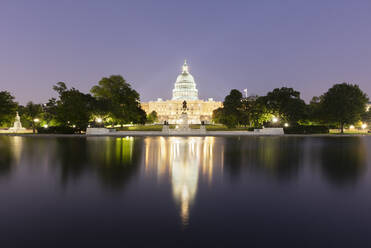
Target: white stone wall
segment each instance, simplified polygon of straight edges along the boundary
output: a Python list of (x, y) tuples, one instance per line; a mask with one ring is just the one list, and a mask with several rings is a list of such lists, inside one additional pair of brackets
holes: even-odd
[[(167, 100), (165, 101), (152, 101), (141, 104), (143, 109), (148, 114), (153, 111), (157, 112), (159, 118), (159, 122), (167, 121), (171, 124), (178, 124), (177, 122), (180, 118), (181, 113), (182, 115), (183, 100), (178, 101), (174, 100)], [(214, 110), (222, 106), (222, 102), (216, 101), (212, 101), (195, 100), (193, 101), (187, 101), (188, 111), (187, 109), (188, 119), (190, 124), (200, 124), (202, 120), (206, 123), (210, 123), (212, 119), (212, 114)]]

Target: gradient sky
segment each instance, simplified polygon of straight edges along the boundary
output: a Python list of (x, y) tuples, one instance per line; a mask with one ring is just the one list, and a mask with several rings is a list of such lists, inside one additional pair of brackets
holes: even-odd
[(28, 101), (43, 102), (55, 94), (51, 87), (60, 80), (87, 93), (102, 77), (114, 74), (122, 74), (141, 95), (141, 99), (146, 101), (160, 97), (166, 99), (171, 98), (171, 91), (184, 59), (188, 61), (199, 90), (200, 98), (212, 97), (221, 101), (232, 88), (242, 89), (247, 88), (249, 92), (262, 95), (276, 87), (289, 86), (299, 90), (307, 102), (312, 96), (320, 95), (335, 83), (347, 81), (358, 84), (371, 97), (371, 1), (331, 0), (313, 0), (231, 1), (151, 0), (114, 1), (102, 0), (72, 1), (0, 0), (0, 90), (9, 90), (22, 105)]

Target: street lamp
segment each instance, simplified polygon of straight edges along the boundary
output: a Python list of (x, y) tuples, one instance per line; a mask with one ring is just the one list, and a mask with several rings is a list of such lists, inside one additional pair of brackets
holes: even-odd
[(361, 125), (362, 130), (363, 129), (366, 129), (367, 125), (367, 123), (366, 125), (365, 123)]
[(277, 117), (273, 117), (272, 120), (273, 123), (277, 123), (278, 122), (278, 118)]
[(37, 123), (41, 121), (37, 118), (36, 117), (33, 121)]
[(289, 125), (290, 124), (286, 123), (285, 122), (284, 127), (289, 127)]
[(103, 119), (102, 121), (102, 118), (98, 118), (95, 120), (99, 123), (102, 123)]
[(354, 125), (350, 125), (349, 128), (350, 129), (354, 129), (356, 127)]

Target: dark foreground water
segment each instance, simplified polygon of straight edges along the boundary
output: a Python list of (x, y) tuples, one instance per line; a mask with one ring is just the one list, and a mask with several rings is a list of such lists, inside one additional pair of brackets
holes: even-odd
[(371, 137), (198, 137), (96, 138), (56, 138), (12, 137), (0, 136), (0, 247), (166, 247), (339, 247), (371, 247), (371, 141)]

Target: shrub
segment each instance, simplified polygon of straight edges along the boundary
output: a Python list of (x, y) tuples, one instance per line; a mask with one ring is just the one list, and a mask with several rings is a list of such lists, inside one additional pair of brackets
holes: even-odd
[(295, 126), (284, 128), (284, 133), (287, 134), (324, 134), (329, 133), (329, 127), (325, 126), (307, 125), (297, 125), (299, 126)]
[(79, 130), (75, 128), (64, 126), (51, 126), (47, 128), (41, 127), (37, 128), (37, 132), (40, 134), (72, 134), (79, 133)]

